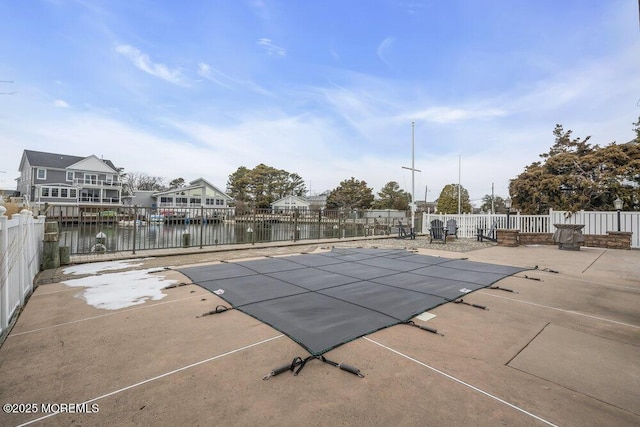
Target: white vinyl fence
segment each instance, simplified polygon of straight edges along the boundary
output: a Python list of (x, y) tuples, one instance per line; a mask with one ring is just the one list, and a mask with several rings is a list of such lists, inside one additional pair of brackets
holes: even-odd
[(6, 209), (0, 205), (0, 336), (6, 331), (14, 314), (23, 306), (27, 298), (33, 290), (33, 281), (40, 268), (45, 217), (41, 216), (35, 219), (30, 211), (24, 210), (19, 214), (12, 215), (11, 219), (4, 215)]
[(428, 235), (431, 221), (438, 219), (446, 223), (450, 219), (455, 219), (458, 226), (458, 236), (464, 238), (476, 238), (479, 228), (486, 233), (495, 225), (501, 229), (507, 228), (519, 230), (524, 233), (553, 233), (555, 229), (554, 224), (584, 224), (583, 234), (604, 235), (609, 231), (617, 231), (632, 232), (631, 243), (631, 248), (640, 248), (640, 212), (619, 212), (582, 211), (572, 213), (564, 211), (550, 211), (549, 215), (521, 215), (517, 213), (509, 214), (508, 223), (506, 214), (448, 214), (444, 215), (423, 213), (422, 232)]

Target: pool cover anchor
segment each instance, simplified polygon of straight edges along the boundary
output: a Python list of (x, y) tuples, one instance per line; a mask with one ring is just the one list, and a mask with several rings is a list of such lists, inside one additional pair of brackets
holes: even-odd
[(215, 309), (208, 312), (201, 314), (203, 315), (196, 316), (196, 318), (198, 318), (221, 313), (225, 312), (232, 309), (223, 305), (217, 305)]
[(271, 371), (266, 375), (263, 378), (263, 380), (267, 380), (272, 377), (275, 376), (279, 375), (289, 370), (293, 372), (296, 367), (303, 363), (303, 359), (299, 357), (295, 357), (290, 364), (287, 364), (277, 368)]
[(347, 364), (334, 362), (321, 355), (311, 355), (304, 359), (300, 357), (294, 358), (290, 364), (284, 365), (271, 371), (263, 377), (263, 380), (267, 380), (274, 376), (281, 374), (287, 371), (292, 371), (294, 376), (298, 375), (309, 360), (316, 359), (350, 373), (364, 379), (364, 376), (358, 368)]
[(559, 274), (559, 271), (554, 270), (549, 268), (546, 268), (540, 269), (538, 265), (537, 265), (533, 268), (536, 270), (547, 272)]
[(467, 305), (484, 310), (488, 310), (486, 306), (482, 305), (465, 302), (463, 299), (459, 299), (452, 302), (459, 304), (463, 304)]
[(518, 294), (519, 292), (516, 291), (512, 289), (499, 287), (500, 286), (494, 286), (487, 288), (490, 289), (499, 290), (509, 292)]
[[(166, 290), (189, 285), (189, 283), (180, 283), (176, 284), (172, 284), (167, 286), (162, 289), (165, 290)], [(157, 271), (153, 271), (149, 273), (152, 273), (161, 271), (163, 270), (159, 270)]]
[(443, 336), (445, 335), (437, 331), (437, 329), (426, 326), (419, 325), (414, 322), (415, 321), (410, 320), (403, 323), (407, 325), (416, 327), (420, 329), (437, 335)]

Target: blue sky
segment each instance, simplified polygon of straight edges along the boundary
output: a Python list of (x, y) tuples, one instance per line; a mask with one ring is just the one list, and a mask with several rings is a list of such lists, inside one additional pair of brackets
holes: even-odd
[(495, 194), (506, 198), (508, 183), (553, 144), (552, 130), (557, 122), (581, 137), (591, 135), (593, 143), (627, 142), (633, 138), (632, 125), (640, 115), (640, 31), (637, 0), (432, 0), (220, 0), (216, 1), (86, 0), (0, 0), (0, 81), (0, 92), (14, 94), (0, 96), (0, 172), (0, 188), (12, 188), (23, 149), (105, 157), (127, 172), (141, 172), (170, 179), (181, 177), (188, 181), (202, 177), (224, 189), (228, 176), (240, 166), (251, 168), (261, 163), (300, 174), (313, 193), (332, 189), (350, 177), (366, 181), (375, 193), (390, 180), (411, 192), (411, 162), (412, 120), (415, 124), (416, 200), (435, 199), (445, 184), (461, 181), (476, 205), (495, 183)]

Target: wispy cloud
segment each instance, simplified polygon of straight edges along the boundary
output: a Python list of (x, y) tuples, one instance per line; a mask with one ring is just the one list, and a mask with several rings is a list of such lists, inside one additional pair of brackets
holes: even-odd
[(164, 64), (159, 63), (155, 63), (150, 59), (149, 55), (143, 53), (136, 48), (129, 45), (122, 44), (115, 47), (115, 51), (128, 59), (139, 69), (149, 74), (174, 84), (184, 85), (185, 83), (181, 71), (178, 69), (171, 69)]
[(267, 38), (260, 38), (257, 43), (260, 46), (265, 49), (268, 54), (272, 56), (285, 57), (287, 54), (285, 48), (273, 44), (272, 40)]
[(198, 65), (198, 75), (223, 87), (231, 90), (231, 86), (230, 86), (221, 80), (227, 77), (224, 74), (213, 68), (209, 65), (203, 62)]
[(415, 1), (409, 1), (405, 2), (401, 2), (397, 3), (397, 6), (404, 10), (407, 14), (411, 15), (415, 15), (420, 14), (427, 10), (427, 9), (431, 7), (430, 3)]
[(234, 89), (238, 87), (268, 96), (274, 95), (271, 92), (257, 84), (251, 80), (244, 80), (232, 77), (212, 67), (208, 63), (201, 62), (198, 66), (198, 75), (227, 89)]
[(388, 37), (382, 41), (379, 45), (376, 52), (378, 57), (388, 66), (391, 67), (391, 63), (387, 60), (386, 56), (391, 47), (395, 41), (395, 37)]
[(507, 115), (507, 111), (497, 108), (487, 108), (471, 109), (444, 107), (431, 107), (424, 110), (418, 111), (404, 115), (398, 117), (403, 120), (421, 120), (435, 123), (446, 124), (458, 122), (463, 120), (476, 119), (490, 119)]
[(54, 101), (53, 105), (58, 108), (68, 108), (69, 106), (69, 104), (63, 100), (62, 100), (59, 99)]

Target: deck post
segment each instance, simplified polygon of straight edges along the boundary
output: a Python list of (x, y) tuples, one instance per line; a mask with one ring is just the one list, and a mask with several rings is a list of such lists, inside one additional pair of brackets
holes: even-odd
[(134, 205), (134, 214), (133, 225), (134, 223), (133, 230), (133, 231), (132, 254), (135, 255), (136, 253), (136, 248), (137, 228), (138, 209), (138, 205)]
[(203, 234), (205, 221), (204, 212), (204, 208), (202, 205), (200, 208), (201, 213), (200, 218), (201, 218), (200, 225), (200, 249), (203, 249)]

